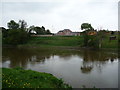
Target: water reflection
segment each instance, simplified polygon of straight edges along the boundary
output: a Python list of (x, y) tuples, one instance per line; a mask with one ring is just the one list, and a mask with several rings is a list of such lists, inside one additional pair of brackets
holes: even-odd
[[(117, 87), (117, 74), (116, 76), (117, 70), (117, 66), (114, 62), (118, 62), (117, 52), (109, 51), (101, 51), (83, 50), (73, 50), (67, 49), (69, 50), (61, 49), (56, 49), (48, 48), (50, 49), (40, 48), (3, 48), (3, 50), (2, 55), (3, 53), (2, 60), (3, 58), (2, 63), (3, 67), (8, 67), (12, 68), (17, 67), (22, 67), (26, 69), (31, 69), (33, 70), (46, 72), (51, 73), (60, 78), (63, 78), (66, 82), (70, 84), (74, 87), (80, 87), (79, 83), (80, 84), (83, 85), (87, 85), (88, 87), (92, 87), (92, 85), (93, 85), (104, 88), (105, 87)], [(106, 80), (107, 77), (109, 80), (110, 81)], [(89, 75), (89, 79), (88, 76), (85, 75)], [(106, 81), (104, 81), (105, 78)], [(108, 77), (109, 75), (109, 79)], [(97, 78), (98, 77), (100, 78)], [(90, 84), (91, 83), (93, 84)]]
[(11, 61), (9, 62), (11, 62), (9, 67), (15, 67), (20, 66), (26, 68), (26, 64), (29, 62), (42, 62), (43, 63), (45, 59), (49, 59), (51, 55), (49, 52), (49, 55), (46, 51), (46, 53), (39, 51), (41, 52), (34, 50), (29, 49), (31, 50), (27, 49), (25, 49), (11, 48), (7, 49), (9, 48), (6, 49), (5, 47), (3, 50), (3, 63), (9, 60)]
[(23, 49), (15, 48), (3, 48), (3, 58), (2, 56), (3, 60), (3, 66), (6, 61), (6, 64), (9, 60), (9, 67), (13, 68), (14, 67), (20, 66), (21, 67), (28, 68), (26, 67), (28, 62), (39, 62), (43, 64), (44, 64), (45, 60), (49, 60), (51, 56), (57, 55), (58, 56), (62, 59), (63, 57), (63, 60), (70, 60), (71, 57), (75, 57), (77, 56), (81, 58), (82, 58), (83, 62), (82, 61), (82, 66), (80, 67), (82, 72), (85, 73), (89, 73), (93, 69), (94, 65), (98, 66), (99, 68), (103, 67), (100, 65), (104, 65), (107, 61), (111, 60), (109, 61), (114, 62), (117, 58), (117, 53), (113, 52), (115, 53), (106, 52), (102, 51), (97, 51), (81, 50), (78, 51), (72, 50), (73, 51), (69, 50), (59, 50), (43, 49), (25, 49), (21, 48)]
[(98, 72), (101, 72), (101, 68), (103, 68), (103, 66), (107, 63), (105, 62), (110, 60), (111, 62), (115, 62), (113, 61), (117, 59), (117, 52), (116, 54), (114, 53), (107, 52), (101, 51), (91, 51), (85, 50), (87, 51), (83, 51), (83, 57), (82, 55), (83, 61), (83, 63), (81, 64), (83, 64), (80, 68), (82, 73), (90, 73), (95, 65), (98, 69), (96, 69), (100, 71)]
[(93, 68), (93, 64), (85, 61), (83, 61), (83, 66), (82, 64), (81, 69), (82, 73), (90, 73)]

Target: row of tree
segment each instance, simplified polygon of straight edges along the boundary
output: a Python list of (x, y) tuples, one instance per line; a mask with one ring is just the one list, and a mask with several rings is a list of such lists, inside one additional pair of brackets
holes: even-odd
[(48, 28), (46, 31), (44, 26), (41, 27), (37, 26), (35, 26), (33, 25), (28, 28), (27, 27), (27, 23), (23, 20), (19, 20), (19, 21), (17, 24), (14, 20), (10, 20), (12, 21), (8, 22), (8, 24), (7, 24), (9, 29), (22, 29), (26, 31), (30, 34), (44, 35), (45, 34), (52, 34)]
[(31, 34), (42, 35), (49, 34), (53, 34), (50, 32), (51, 31), (47, 29), (46, 31), (44, 26), (40, 27), (36, 26), (37, 27), (33, 26), (31, 26), (28, 28), (28, 32)]
[(12, 45), (23, 44), (27, 42), (30, 38), (31, 34), (41, 35), (48, 34), (53, 34), (49, 31), (51, 30), (45, 30), (45, 27), (44, 26), (40, 27), (36, 26), (37, 27), (33, 26), (29, 26), (31, 27), (27, 28), (27, 22), (23, 20), (19, 20), (19, 22), (18, 23), (13, 20), (11, 20), (11, 21), (7, 23), (8, 29), (4, 29), (6, 28), (2, 27), (2, 38), (3, 44), (8, 44)]

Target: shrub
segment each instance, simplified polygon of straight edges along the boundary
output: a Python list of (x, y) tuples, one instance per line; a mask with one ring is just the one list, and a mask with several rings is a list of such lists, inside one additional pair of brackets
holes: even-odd
[(26, 43), (29, 37), (29, 36), (26, 31), (19, 29), (12, 29), (8, 30), (7, 36), (8, 37), (4, 38), (3, 43), (5, 44), (9, 44), (14, 45)]

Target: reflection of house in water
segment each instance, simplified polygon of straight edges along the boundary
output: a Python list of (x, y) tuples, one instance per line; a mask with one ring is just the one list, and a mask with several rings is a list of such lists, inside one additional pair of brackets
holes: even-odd
[(73, 32), (69, 29), (65, 29), (60, 31), (55, 35), (66, 36), (79, 36), (80, 34), (80, 32)]

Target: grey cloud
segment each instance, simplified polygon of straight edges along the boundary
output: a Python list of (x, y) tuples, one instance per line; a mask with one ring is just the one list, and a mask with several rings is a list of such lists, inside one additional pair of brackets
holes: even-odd
[(6, 12), (12, 13), (16, 12), (17, 13), (22, 12), (23, 13), (27, 13), (25, 12), (30, 13), (39, 12), (45, 14), (43, 13), (48, 13), (53, 9), (58, 7), (62, 4), (61, 3), (49, 2), (4, 2), (3, 4), (2, 2), (3, 8), (4, 13), (8, 13)]
[(9, 20), (13, 19), (17, 21), (20, 19), (23, 19), (27, 21), (29, 26), (32, 25), (40, 26), (43, 25), (52, 30), (52, 32), (56, 32), (62, 29), (67, 28), (71, 29), (75, 31), (79, 30), (81, 24), (85, 22), (91, 23), (93, 26), (93, 27), (97, 29), (97, 28), (102, 26), (103, 28), (108, 29), (116, 30), (118, 26), (117, 25), (117, 16), (118, 18), (117, 10), (117, 0), (115, 0), (116, 2), (113, 2), (106, 0), (99, 2), (97, 1), (99, 0), (84, 0), (86, 1), (80, 0), (75, 0), (75, 1), (57, 2), (26, 2), (28, 3), (23, 2), (19, 3), (21, 2), (12, 3), (14, 2), (7, 2), (3, 3), (3, 26), (6, 26), (6, 24)]

